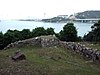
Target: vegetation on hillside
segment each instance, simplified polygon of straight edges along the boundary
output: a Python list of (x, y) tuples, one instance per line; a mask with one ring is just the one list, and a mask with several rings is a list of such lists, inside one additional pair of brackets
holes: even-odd
[(58, 22), (67, 22), (69, 19), (62, 17), (57, 17), (59, 16), (48, 19), (42, 19), (43, 22), (55, 22), (53, 23)]
[[(100, 75), (100, 65), (98, 64), (94, 64), (93, 62), (89, 62), (89, 61), (84, 59), (77, 54), (76, 53), (72, 53), (71, 51), (61, 47), (44, 48), (35, 47), (27, 46), (28, 47), (15, 48), (7, 50), (1, 51), (0, 52), (0, 75)], [(12, 56), (15, 51), (16, 51), (19, 50), (22, 52), (20, 53), (24, 53), (26, 57), (26, 60), (19, 61), (13, 62), (15, 61), (12, 61), (10, 57)]]
[(82, 19), (89, 19), (94, 18), (92, 19), (96, 18), (100, 18), (100, 11), (85, 11), (83, 12), (78, 13), (74, 16), (77, 18)]

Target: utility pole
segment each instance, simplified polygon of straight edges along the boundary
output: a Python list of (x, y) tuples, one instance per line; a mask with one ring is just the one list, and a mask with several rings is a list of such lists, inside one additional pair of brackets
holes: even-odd
[(45, 19), (46, 13), (42, 14), (44, 15), (44, 19)]

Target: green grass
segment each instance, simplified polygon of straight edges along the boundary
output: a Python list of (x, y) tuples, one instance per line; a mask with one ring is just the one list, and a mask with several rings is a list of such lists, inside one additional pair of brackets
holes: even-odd
[[(44, 48), (36, 47), (28, 46), (30, 47), (15, 48), (7, 50), (1, 51), (0, 52), (0, 75), (100, 75), (100, 64), (96, 64), (92, 62), (90, 62), (86, 63), (87, 60), (84, 59), (77, 54), (73, 53), (70, 51), (66, 49), (60, 47)], [(10, 56), (14, 54), (13, 53), (17, 50), (22, 50), (20, 51), (26, 55), (26, 60), (19, 61), (15, 62), (11, 60)]]

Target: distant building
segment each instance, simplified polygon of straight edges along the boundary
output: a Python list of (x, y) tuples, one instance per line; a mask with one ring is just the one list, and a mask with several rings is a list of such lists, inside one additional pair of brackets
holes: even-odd
[(74, 15), (70, 15), (68, 18), (68, 19), (73, 20), (77, 19), (76, 18)]
[(56, 17), (61, 17), (67, 19), (68, 17), (68, 15), (59, 15)]

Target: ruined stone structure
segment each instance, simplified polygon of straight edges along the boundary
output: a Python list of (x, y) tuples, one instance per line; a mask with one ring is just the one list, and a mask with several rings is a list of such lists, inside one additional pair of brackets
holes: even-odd
[(17, 48), (29, 45), (34, 46), (46, 47), (50, 47), (59, 45), (59, 39), (56, 37), (52, 35), (48, 35), (50, 36), (42, 36), (28, 39), (20, 41), (15, 42), (10, 44), (6, 47), (4, 49), (12, 48), (16, 47)]
[(72, 51), (73, 52), (77, 53), (84, 57), (89, 59), (90, 60), (97, 62), (100, 62), (100, 51), (96, 49), (88, 48), (83, 45), (79, 43), (78, 44), (73, 42), (61, 42), (61, 45), (66, 48)]
[(41, 38), (41, 46), (45, 48), (46, 47), (51, 47), (59, 45), (60, 40), (56, 37), (54, 36), (43, 36), (39, 37)]
[(65, 47), (67, 49), (71, 50), (73, 52), (80, 54), (82, 56), (94, 61), (100, 62), (100, 51), (99, 51), (96, 49), (88, 48), (81, 44), (72, 42), (64, 42), (60, 41), (57, 37), (50, 35), (48, 36), (42, 36), (33, 38), (20, 41), (15, 42), (8, 45), (5, 49), (16, 47), (17, 48), (29, 45), (34, 46), (39, 46), (43, 48), (48, 47), (58, 46), (59, 45)]

